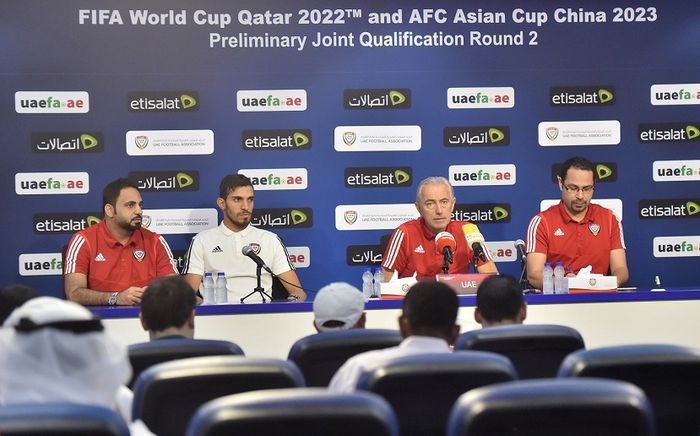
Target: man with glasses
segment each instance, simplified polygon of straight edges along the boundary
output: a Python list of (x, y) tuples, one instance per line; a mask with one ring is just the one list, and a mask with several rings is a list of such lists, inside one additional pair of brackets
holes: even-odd
[[(386, 281), (390, 280), (396, 270), (400, 278), (411, 277), (415, 273), (417, 279), (434, 279), (435, 275), (442, 272), (443, 254), (438, 251), (435, 240), (436, 235), (441, 232), (448, 232), (454, 237), (456, 244), (453, 262), (448, 270), (450, 274), (467, 273), (474, 255), (465, 238), (461, 227), (469, 222), (452, 220), (452, 214), (456, 201), (452, 187), (444, 177), (428, 177), (418, 185), (415, 205), (421, 217), (402, 224), (394, 231), (384, 254), (382, 264)], [(497, 269), (487, 248), (483, 257), (477, 261), (477, 270), (481, 273), (497, 273)]]
[(617, 276), (618, 287), (627, 282), (629, 275), (626, 260), (625, 247), (622, 226), (618, 218), (609, 209), (591, 203), (595, 185), (595, 169), (593, 163), (583, 157), (573, 157), (563, 163), (558, 178), (559, 187), (562, 193), (561, 202), (536, 215), (531, 219), (527, 232), (527, 267), (529, 284), (535, 288), (542, 289), (542, 274), (545, 262), (555, 263), (561, 262), (570, 276), (574, 275), (582, 268), (592, 265), (592, 273)]

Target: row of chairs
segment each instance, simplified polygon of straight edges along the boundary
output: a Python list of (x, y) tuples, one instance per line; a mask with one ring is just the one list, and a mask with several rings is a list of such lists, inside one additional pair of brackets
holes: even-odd
[[(441, 430), (423, 434), (455, 436), (546, 436), (551, 435), (654, 436), (654, 420), (650, 405), (642, 391), (629, 383), (604, 379), (541, 379), (502, 383), (475, 389), (460, 396), (451, 409), (449, 419)], [(250, 392), (226, 396), (208, 402), (198, 409), (187, 429), (186, 436), (213, 436), (239, 434), (254, 434), (258, 436), (298, 436), (331, 435), (397, 436), (402, 433), (394, 411), (382, 397), (372, 393), (333, 394), (322, 388), (293, 388)], [(57, 435), (128, 436), (130, 430), (115, 412), (100, 407), (69, 404), (39, 404), (0, 408), (0, 428), (4, 436), (52, 436)], [(431, 413), (427, 405), (424, 414)]]
[[(561, 361), (571, 352), (585, 348), (584, 340), (576, 329), (558, 325), (519, 325), (495, 327), (471, 331), (460, 335), (454, 350), (472, 350), (496, 352), (509, 358), (516, 368), (519, 378), (555, 377)], [(372, 329), (367, 330), (356, 329), (311, 335), (298, 340), (289, 351), (288, 359), (296, 364), (304, 376), (307, 386), (325, 387), (339, 367), (350, 357), (365, 351), (396, 346), (403, 340), (397, 330)], [(129, 354), (133, 371), (132, 385), (141, 372), (154, 364), (182, 358), (215, 355), (244, 355), (243, 349), (228, 341), (204, 340), (174, 340), (137, 344), (129, 346)]]

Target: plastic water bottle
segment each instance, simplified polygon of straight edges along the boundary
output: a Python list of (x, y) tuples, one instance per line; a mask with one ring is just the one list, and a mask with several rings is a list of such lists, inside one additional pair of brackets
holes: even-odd
[(208, 305), (215, 304), (216, 300), (215, 299), (214, 281), (211, 272), (205, 272), (203, 283), (203, 297), (204, 299), (203, 304)]
[(218, 272), (215, 287), (215, 299), (217, 304), (227, 303), (227, 281), (224, 272)]
[(362, 289), (365, 300), (367, 302), (372, 295), (373, 291), (373, 276), (371, 267), (366, 267), (363, 272), (362, 277), (363, 284), (362, 285)]
[(554, 275), (554, 293), (561, 294), (565, 293), (565, 271), (563, 266), (561, 262), (557, 262), (553, 271)]
[(553, 270), (550, 263), (546, 262), (543, 272), (542, 279), (542, 290), (544, 294), (554, 294), (553, 283)]
[(376, 267), (374, 274), (374, 280), (373, 287), (372, 298), (381, 298), (381, 285), (384, 281), (384, 275), (382, 267)]

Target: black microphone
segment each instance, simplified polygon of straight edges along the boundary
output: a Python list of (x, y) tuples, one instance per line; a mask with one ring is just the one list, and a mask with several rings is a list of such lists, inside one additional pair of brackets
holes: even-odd
[(520, 256), (521, 261), (525, 261), (527, 257), (527, 253), (525, 251), (525, 242), (521, 239), (517, 239), (514, 243), (515, 247), (517, 250)]
[(271, 274), (274, 275), (272, 271), (265, 263), (255, 252), (254, 248), (249, 245), (247, 245), (242, 248), (242, 254), (248, 257), (256, 263), (260, 267), (264, 269)]

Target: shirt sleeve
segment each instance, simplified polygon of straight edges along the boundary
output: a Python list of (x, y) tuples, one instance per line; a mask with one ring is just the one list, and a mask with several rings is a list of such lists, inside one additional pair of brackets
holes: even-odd
[(89, 242), (82, 233), (78, 232), (72, 237), (67, 246), (64, 257), (64, 274), (77, 273), (88, 275), (90, 262), (89, 247)]
[(527, 232), (526, 252), (531, 253), (535, 252), (544, 254), (548, 254), (548, 249), (547, 226), (546, 222), (541, 214), (536, 214), (530, 221)]
[(611, 216), (612, 216), (610, 220), (611, 224), (611, 249), (626, 249), (623, 232), (622, 224), (618, 217), (611, 212)]
[(382, 267), (388, 270), (403, 271), (407, 264), (407, 259), (405, 246), (407, 242), (407, 236), (404, 227), (400, 226), (393, 232), (383, 256)]
[(194, 236), (191, 241), (185, 257), (184, 264), (182, 270), (182, 274), (194, 274), (204, 276), (204, 251), (202, 243), (198, 237)]
[(180, 274), (176, 267), (176, 263), (173, 257), (172, 252), (165, 238), (161, 235), (157, 235), (156, 250), (157, 266), (156, 264), (157, 276), (162, 276), (174, 274)]
[(277, 275), (281, 274), (288, 271), (295, 269), (293, 265), (289, 259), (288, 253), (286, 248), (280, 237), (276, 235), (272, 238), (274, 258), (273, 259), (273, 265), (270, 266), (273, 272)]

